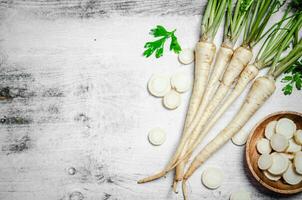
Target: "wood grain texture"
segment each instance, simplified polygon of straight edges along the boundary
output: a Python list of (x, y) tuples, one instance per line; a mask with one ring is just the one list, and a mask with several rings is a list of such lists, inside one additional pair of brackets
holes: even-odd
[[(144, 185), (138, 185), (135, 181), (160, 169), (165, 165), (178, 143), (190, 93), (182, 94), (182, 105), (176, 111), (169, 111), (163, 108), (160, 99), (150, 96), (146, 89), (147, 82), (153, 73), (164, 73), (171, 75), (180, 69), (192, 77), (193, 65), (183, 66), (178, 63), (176, 55), (166, 50), (164, 56), (159, 59), (141, 57), (144, 43), (152, 38), (148, 35), (149, 30), (159, 23), (170, 29), (177, 28), (176, 34), (183, 48), (194, 48), (199, 35), (200, 9), (205, 1), (137, 1), (137, 4), (114, 0), (112, 1), (98, 1), (87, 9), (79, 6), (79, 2), (85, 5), (84, 1), (1, 1), (0, 20), (0, 170), (0, 200), (55, 200), (84, 199), (91, 200), (182, 199), (182, 194), (174, 195), (171, 190), (172, 174), (163, 179)], [(258, 187), (250, 176), (244, 163), (244, 149), (228, 143), (212, 158), (196, 172), (189, 182), (191, 199), (226, 200), (233, 190), (242, 186), (251, 192), (253, 199), (301, 199), (301, 195), (288, 198), (269, 193)], [(278, 80), (278, 89), (274, 95), (246, 126), (247, 131), (263, 116), (275, 111), (284, 110), (296, 110), (301, 112), (301, 93), (296, 92), (290, 97), (282, 95), (281, 85)], [(202, 169), (210, 165), (220, 166), (226, 175), (223, 185), (217, 190), (208, 190), (201, 185), (200, 176)], [(167, 141), (163, 146), (153, 147), (148, 143), (147, 136), (149, 129), (158, 126), (167, 131)], [(228, 122), (240, 105), (241, 97), (216, 125), (203, 144), (211, 139)], [(129, 4), (130, 10), (113, 8), (114, 3)], [(68, 174), (68, 169), (73, 167), (76, 171), (74, 175)], [(98, 14), (104, 8), (108, 14)], [(215, 42), (219, 46), (220, 37)]]
[(0, 2), (0, 8), (5, 9), (17, 9), (29, 13), (46, 17), (63, 17), (61, 16), (86, 18), (89, 17), (108, 17), (115, 14), (125, 16), (138, 15), (142, 16), (177, 15), (188, 15), (186, 16), (200, 15), (202, 11), (202, 8), (205, 2), (197, 0), (164, 0), (160, 1), (156, 0), (131, 0), (127, 1), (123, 0), (56, 0), (49, 0), (45, 1), (41, 0), (4, 0)]

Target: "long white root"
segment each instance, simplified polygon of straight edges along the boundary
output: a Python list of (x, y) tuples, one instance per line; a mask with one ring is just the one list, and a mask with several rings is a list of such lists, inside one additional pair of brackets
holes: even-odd
[[(195, 51), (195, 68), (194, 83), (192, 93), (190, 100), (188, 111), (186, 117), (187, 124), (192, 120), (199, 105), (207, 83), (211, 65), (213, 61), (215, 54), (216, 48), (214, 43), (203, 41), (197, 43)], [(138, 181), (138, 183), (143, 183), (151, 181), (162, 177), (168, 173), (169, 171), (173, 169), (173, 165), (177, 160), (181, 153), (188, 139), (189, 135), (184, 134), (187, 132), (183, 132), (179, 145), (170, 161), (162, 171), (152, 176), (143, 179)]]
[[(223, 46), (221, 46), (219, 50), (215, 59), (215, 62), (213, 66), (213, 71), (210, 76), (207, 86), (198, 109), (197, 115), (196, 117), (200, 118), (200, 116), (204, 111), (206, 106), (209, 102), (210, 100), (213, 96), (220, 83), (220, 79), (229, 63), (233, 54), (233, 50), (229, 47)], [(173, 186), (175, 192), (176, 192), (177, 182), (181, 181), (184, 173), (184, 167), (187, 161), (188, 160), (184, 160), (176, 166), (176, 168)], [(180, 157), (184, 156), (184, 155), (187, 150), (187, 149), (193, 144), (189, 143), (184, 148)], [(188, 127), (188, 120), (186, 120), (184, 132), (186, 132)], [(191, 116), (189, 124), (193, 120)]]
[[(189, 144), (194, 144), (198, 137), (203, 138), (207, 134), (201, 131), (205, 124), (214, 113), (218, 106), (225, 97), (230, 89), (232, 85), (238, 77), (243, 69), (250, 61), (252, 57), (252, 51), (244, 47), (238, 47), (235, 51), (233, 56), (223, 76), (222, 82), (220, 84), (214, 96), (206, 107), (205, 112), (201, 113), (197, 113), (196, 116), (189, 127), (188, 130), (190, 136), (189, 140)], [(200, 114), (200, 118), (198, 118), (198, 114)]]
[(189, 156), (195, 148), (199, 145), (202, 140), (211, 129), (225, 112), (233, 103), (242, 93), (249, 83), (258, 75), (259, 71), (257, 67), (253, 64), (250, 64), (242, 71), (234, 89), (231, 93), (225, 100), (214, 115), (210, 120), (205, 126), (202, 131), (202, 133), (200, 133), (198, 137), (191, 146), (191, 147), (181, 159), (182, 159)]
[(203, 163), (213, 154), (220, 148), (235, 134), (241, 129), (254, 114), (265, 102), (274, 92), (276, 88), (275, 81), (273, 77), (267, 76), (263, 76), (256, 79), (251, 88), (245, 100), (240, 109), (232, 120), (214, 139), (203, 148), (195, 158), (186, 172), (184, 176), (184, 180), (187, 180), (202, 163)]

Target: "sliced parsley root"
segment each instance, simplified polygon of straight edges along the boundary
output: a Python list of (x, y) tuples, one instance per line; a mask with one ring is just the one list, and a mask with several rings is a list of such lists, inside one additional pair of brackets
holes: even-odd
[(147, 42), (144, 47), (146, 49), (143, 54), (144, 56), (149, 57), (155, 52), (155, 57), (158, 58), (162, 56), (163, 56), (165, 42), (170, 38), (171, 38), (171, 41), (169, 49), (175, 53), (178, 54), (181, 50), (181, 48), (175, 35), (175, 33), (176, 29), (170, 32), (166, 30), (163, 26), (159, 25), (158, 25), (153, 29), (151, 29), (150, 34), (151, 35), (152, 35), (156, 38), (160, 37), (160, 39), (151, 42)]

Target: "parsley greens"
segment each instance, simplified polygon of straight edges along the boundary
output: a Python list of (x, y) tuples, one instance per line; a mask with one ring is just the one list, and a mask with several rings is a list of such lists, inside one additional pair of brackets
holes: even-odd
[(282, 90), (284, 94), (285, 95), (289, 95), (291, 94), (294, 87), (296, 87), (297, 90), (301, 90), (302, 86), (302, 59), (300, 60), (299, 60), (288, 69), (285, 73), (288, 74), (283, 78), (281, 82), (286, 84), (283, 88)]
[(155, 57), (158, 58), (162, 56), (164, 51), (164, 45), (166, 41), (170, 38), (171, 38), (170, 49), (170, 51), (174, 51), (177, 55), (181, 50), (181, 48), (178, 42), (177, 38), (174, 33), (175, 33), (176, 29), (170, 32), (166, 30), (163, 26), (159, 25), (157, 25), (156, 28), (152, 29), (151, 30), (149, 34), (154, 36), (155, 38), (160, 37), (160, 39), (151, 42), (147, 42), (144, 47), (146, 49), (143, 54), (144, 56), (148, 57), (152, 55), (155, 51)]

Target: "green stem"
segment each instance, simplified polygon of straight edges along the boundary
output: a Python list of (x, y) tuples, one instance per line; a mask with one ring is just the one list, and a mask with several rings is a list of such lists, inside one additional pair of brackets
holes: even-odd
[[(288, 61), (286, 63), (282, 64), (280, 63), (278, 66), (280, 67), (275, 67), (277, 68), (273, 74), (272, 74), (275, 79), (279, 77), (281, 74), (289, 69), (289, 67), (291, 67), (293, 63), (295, 63), (300, 57), (301, 59), (302, 53), (302, 49), (300, 49), (300, 52), (293, 57)], [(281, 66), (279, 66), (280, 64)]]

